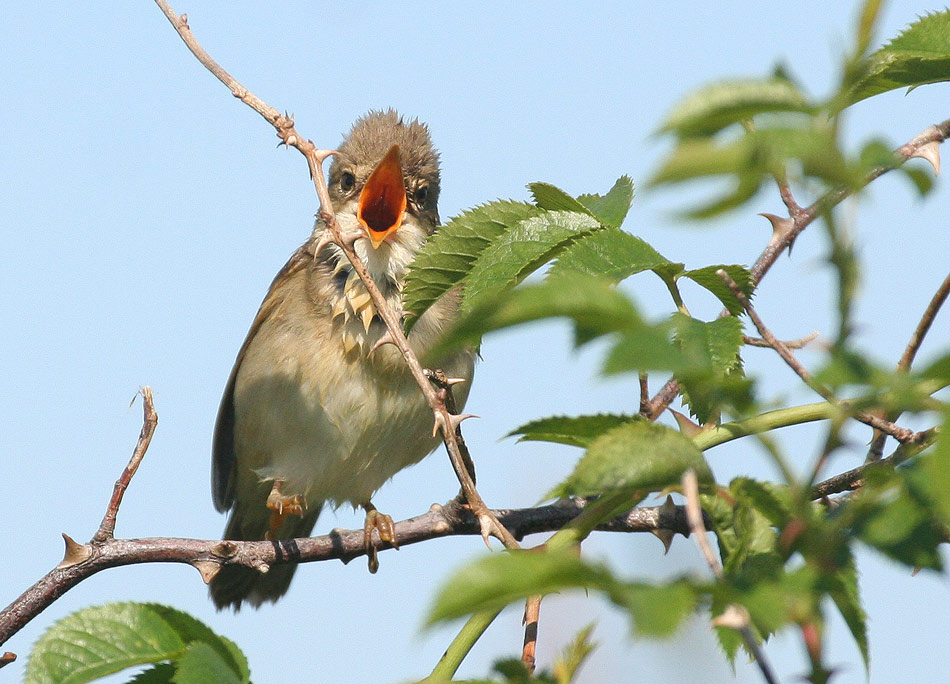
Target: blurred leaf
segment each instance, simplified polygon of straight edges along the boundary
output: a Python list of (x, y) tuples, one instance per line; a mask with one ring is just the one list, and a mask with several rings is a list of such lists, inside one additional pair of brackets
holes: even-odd
[(572, 417), (557, 416), (531, 421), (509, 432), (505, 437), (521, 435), (517, 442), (530, 441), (541, 441), (558, 443), (587, 448), (593, 440), (614, 427), (634, 421), (644, 420), (638, 415), (598, 414)]
[(634, 622), (636, 632), (641, 635), (660, 637), (670, 637), (696, 606), (696, 591), (687, 581), (677, 581), (664, 585), (654, 585), (638, 583), (631, 583), (616, 591), (613, 602), (622, 604), (629, 610)]
[(683, 272), (680, 276), (688, 278), (708, 290), (718, 298), (733, 316), (739, 315), (744, 311), (743, 307), (724, 281), (717, 274), (718, 269), (724, 270), (735, 283), (747, 298), (752, 298), (754, 287), (752, 275), (747, 269), (738, 265), (713, 265), (697, 269)]
[(867, 616), (861, 603), (858, 580), (858, 571), (852, 554), (849, 549), (847, 554), (848, 562), (844, 567), (825, 579), (830, 579), (830, 587), (828, 592), (846, 623), (861, 653), (866, 675), (869, 673), (869, 649), (867, 631)]
[(467, 564), (454, 574), (440, 589), (425, 622), (429, 625), (486, 610), (498, 610), (513, 602), (531, 595), (548, 594), (570, 588), (587, 588), (610, 593), (617, 581), (606, 567), (588, 563), (580, 559), (572, 549), (560, 551), (513, 551), (484, 557)]
[(913, 485), (931, 504), (931, 509), (941, 525), (950, 531), (950, 408), (944, 411), (942, 424), (934, 448), (929, 452), (918, 456), (909, 474)]
[(863, 65), (863, 74), (851, 87), (844, 97), (845, 107), (869, 97), (895, 89), (905, 87), (912, 89), (921, 85), (950, 80), (950, 11), (945, 10), (928, 14), (912, 24), (903, 32), (868, 58)]
[[(246, 682), (250, 679), (246, 660), (234, 644), (218, 636), (202, 623), (183, 612), (157, 604), (113, 603), (84, 609), (59, 620), (41, 637), (34, 647), (27, 666), (25, 681), (29, 684), (81, 684), (136, 665), (169, 661), (176, 663), (183, 658), (192, 644), (200, 643), (210, 648), (234, 675), (234, 681)], [(149, 676), (160, 677), (161, 672)]]
[[(917, 469), (920, 463), (933, 453), (919, 455), (911, 465), (896, 469), (886, 465), (868, 470), (864, 473), (865, 486), (848, 501), (843, 515), (849, 520), (855, 535), (863, 542), (891, 558), (912, 568), (942, 569), (942, 561), (938, 547), (947, 532), (935, 517), (934, 502), (930, 499), (933, 492), (925, 476)], [(946, 499), (946, 489), (937, 495)]]
[(867, 49), (870, 43), (876, 25), (879, 18), (882, 4), (882, 0), (865, 0), (860, 13), (857, 31), (857, 51), (858, 55), (862, 55)]
[(526, 218), (540, 214), (540, 210), (528, 203), (498, 200), (464, 212), (439, 228), (423, 247), (410, 264), (403, 293), (403, 305), (405, 310), (414, 315), (407, 318), (407, 330), (411, 327), (428, 307), (467, 275), (479, 254), (500, 235)]
[(522, 221), (496, 239), (480, 253), (465, 280), (463, 311), (470, 311), (482, 303), (511, 288), (551, 259), (577, 239), (593, 231), (602, 230), (601, 224), (589, 215), (570, 211), (549, 211)]
[(587, 562), (578, 557), (574, 549), (511, 551), (482, 558), (462, 568), (441, 588), (427, 618), (428, 625), (482, 611), (497, 611), (510, 604), (536, 594), (548, 594), (569, 589), (584, 589), (603, 593), (609, 600), (629, 613), (637, 633), (654, 636), (669, 636), (695, 607), (697, 590), (688, 580), (678, 580), (665, 585), (653, 585), (619, 580), (603, 565)]
[(640, 238), (617, 229), (609, 229), (592, 233), (574, 243), (562, 252), (550, 270), (550, 277), (574, 271), (602, 277), (618, 282), (636, 273), (656, 268), (671, 263)]
[(555, 661), (552, 667), (552, 673), (557, 684), (571, 684), (577, 672), (590, 653), (596, 648), (597, 644), (591, 641), (590, 637), (594, 627), (593, 622), (579, 631), (572, 641), (567, 645)]
[(603, 373), (607, 375), (653, 370), (677, 371), (685, 367), (686, 361), (682, 352), (669, 338), (668, 324), (661, 324), (636, 328), (631, 327), (621, 332), (617, 341), (609, 351), (604, 364)]
[(680, 137), (709, 136), (732, 124), (751, 119), (756, 115), (767, 112), (810, 112), (812, 107), (793, 82), (780, 78), (772, 78), (767, 80), (752, 79), (725, 81), (705, 86), (691, 93), (676, 106), (661, 128), (661, 132), (670, 132)]
[(607, 282), (577, 274), (565, 275), (534, 285), (525, 285), (509, 293), (499, 293), (492, 297), (485, 297), (483, 302), (473, 310), (465, 311), (453, 329), (441, 340), (438, 348), (432, 351), (432, 355), (440, 356), (448, 351), (470, 344), (475, 344), (488, 332), (548, 318), (565, 317), (574, 322), (576, 344), (580, 345), (602, 335), (617, 332), (628, 332), (651, 328), (640, 317), (632, 301)]
[(545, 498), (600, 495), (607, 492), (627, 490), (644, 494), (678, 484), (684, 472), (692, 467), (701, 483), (712, 483), (713, 476), (700, 450), (687, 437), (664, 425), (642, 421), (634, 421), (613, 428), (594, 440), (571, 474), (567, 479), (548, 493)]
[(674, 184), (692, 180), (719, 176), (733, 178), (734, 184), (731, 190), (684, 214), (693, 218), (708, 218), (739, 206), (755, 195), (762, 183), (776, 176), (785, 176), (790, 166), (799, 170), (803, 177), (817, 179), (829, 186), (843, 186), (858, 189), (864, 179), (860, 169), (848, 164), (829, 129), (808, 126), (799, 128), (775, 126), (748, 131), (739, 137), (726, 140), (689, 138), (680, 141), (649, 182), (653, 186)]

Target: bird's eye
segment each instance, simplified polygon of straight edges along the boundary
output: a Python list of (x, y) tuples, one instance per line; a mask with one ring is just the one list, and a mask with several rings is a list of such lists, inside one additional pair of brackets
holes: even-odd
[(341, 175), (340, 182), (340, 187), (342, 191), (347, 192), (351, 191), (355, 185), (355, 178), (353, 174), (349, 172), (345, 172)]
[(424, 204), (427, 198), (428, 194), (428, 185), (422, 185), (416, 189), (413, 196), (416, 204), (420, 206)]

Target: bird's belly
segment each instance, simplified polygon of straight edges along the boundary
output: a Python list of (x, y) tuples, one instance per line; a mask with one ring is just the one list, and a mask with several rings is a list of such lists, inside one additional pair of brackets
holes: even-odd
[(401, 469), (419, 461), (438, 444), (432, 434), (432, 413), (418, 387), (403, 372), (392, 378), (378, 378), (362, 364), (311, 356), (285, 360), (266, 374), (238, 379), (235, 395), (235, 428), (239, 489), (260, 489), (260, 482), (282, 481), (281, 492), (286, 495), (302, 494), (313, 507), (327, 500), (332, 504), (368, 502), (377, 489)]

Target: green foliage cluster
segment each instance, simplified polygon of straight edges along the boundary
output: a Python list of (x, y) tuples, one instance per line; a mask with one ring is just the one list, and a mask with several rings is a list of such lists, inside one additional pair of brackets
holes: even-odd
[[(719, 273), (724, 271), (746, 297), (754, 296), (755, 278), (748, 268), (724, 263), (687, 268), (621, 228), (634, 196), (633, 182), (623, 175), (607, 193), (573, 196), (547, 183), (530, 184), (533, 202), (495, 201), (465, 212), (442, 227), (414, 261), (403, 293), (408, 327), (439, 297), (456, 287), (463, 291), (462, 319), (437, 351), (478, 343), (484, 334), (538, 320), (556, 318), (572, 322), (576, 346), (604, 339), (603, 373), (657, 374), (674, 379), (696, 424), (685, 432), (630, 414), (542, 417), (513, 431), (522, 439), (569, 444), (584, 450), (575, 471), (548, 495), (599, 497), (584, 514), (545, 543), (545, 551), (494, 554), (460, 571), (440, 589), (428, 618), (433, 623), (469, 616), (483, 625), (504, 607), (530, 596), (577, 588), (600, 595), (629, 616), (635, 633), (668, 637), (692, 613), (715, 617), (738, 605), (758, 640), (787, 629), (801, 634), (812, 683), (830, 678), (820, 638), (828, 609), (839, 611), (868, 665), (868, 641), (855, 564), (855, 547), (865, 545), (909, 567), (943, 571), (938, 547), (950, 535), (950, 409), (933, 394), (950, 383), (950, 356), (915, 372), (879, 368), (852, 347), (850, 317), (858, 266), (852, 248), (837, 230), (833, 205), (886, 170), (901, 169), (923, 194), (931, 187), (929, 175), (908, 168), (878, 139), (849, 154), (839, 143), (840, 112), (858, 101), (894, 89), (950, 80), (950, 11), (928, 14), (874, 53), (868, 50), (880, 3), (870, 1), (862, 8), (853, 53), (845, 61), (837, 90), (822, 101), (809, 97), (783, 68), (766, 78), (715, 83), (686, 97), (659, 128), (676, 143), (650, 181), (651, 186), (674, 186), (710, 176), (726, 179), (728, 188), (683, 214), (701, 220), (744, 205), (764, 185), (777, 181), (813, 194), (815, 213), (826, 229), (830, 262), (837, 275), (839, 329), (815, 382), (849, 400), (766, 413), (753, 378), (743, 371), (743, 304)], [(210, 682), (193, 675), (197, 663), (217, 674), (214, 681), (248, 681), (247, 664), (233, 645), (175, 610), (122, 604), (89, 609), (57, 623), (37, 645), (28, 670), (28, 682), (83, 682), (134, 664), (162, 662), (135, 681)], [(687, 469), (699, 475), (702, 503), (718, 542), (723, 577), (646, 583), (579, 555), (576, 548), (597, 524), (655, 492), (677, 491)], [(919, 412), (934, 426), (863, 473), (864, 487), (829, 504), (815, 496), (819, 473), (829, 454), (841, 446), (840, 429), (862, 411), (896, 420), (903, 412)], [(704, 458), (704, 450), (723, 441), (819, 418), (829, 423), (826, 444), (807, 475), (797, 475), (765, 434), (758, 435), (783, 477), (774, 483), (745, 478), (717, 483)], [(492, 681), (567, 684), (592, 647), (588, 626), (549, 671), (529, 673), (519, 661), (500, 661)], [(660, 279), (670, 294), (671, 314), (660, 321), (647, 320), (620, 282), (643, 272)], [(692, 316), (679, 288), (685, 278), (721, 300), (725, 314), (709, 322)], [(734, 628), (716, 627), (725, 654), (734, 659), (744, 643)], [(430, 681), (450, 681), (458, 662), (438, 666)]]

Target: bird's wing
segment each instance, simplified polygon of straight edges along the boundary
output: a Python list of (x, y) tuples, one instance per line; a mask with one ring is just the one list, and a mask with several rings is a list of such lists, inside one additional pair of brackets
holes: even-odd
[(231, 508), (235, 500), (236, 458), (234, 451), (234, 421), (235, 417), (233, 395), (236, 378), (249, 345), (262, 325), (280, 304), (283, 300), (285, 289), (291, 276), (313, 261), (314, 240), (310, 240), (297, 250), (274, 278), (243, 343), (230, 374), (218, 411), (213, 438), (212, 483), (212, 491), (213, 503), (218, 511), (225, 512)]

